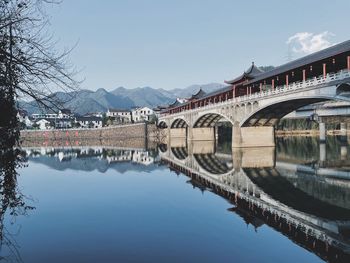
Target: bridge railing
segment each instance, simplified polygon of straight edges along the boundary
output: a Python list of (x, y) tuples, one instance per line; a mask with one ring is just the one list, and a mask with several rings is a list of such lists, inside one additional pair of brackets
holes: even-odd
[(306, 88), (323, 84), (348, 78), (350, 78), (350, 70), (342, 70), (335, 73), (328, 73), (325, 78), (323, 75), (309, 79), (303, 81), (290, 83), (289, 85), (278, 86), (274, 89), (270, 89), (266, 91), (263, 91), (237, 97), (223, 101), (215, 103), (210, 103), (204, 106), (201, 106), (194, 109), (186, 110), (176, 113), (170, 114), (164, 113), (166, 114), (160, 114), (160, 117), (162, 117), (170, 115), (174, 116), (183, 114), (183, 112), (192, 111), (194, 112), (218, 107), (222, 106), (223, 107), (231, 104), (238, 103), (246, 102), (251, 100), (263, 98), (279, 94)]

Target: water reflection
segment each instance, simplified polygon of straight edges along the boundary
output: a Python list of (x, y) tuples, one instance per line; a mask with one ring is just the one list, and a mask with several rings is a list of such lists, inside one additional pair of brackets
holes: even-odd
[(30, 162), (43, 164), (55, 170), (64, 170), (68, 169), (86, 171), (92, 171), (96, 170), (104, 174), (110, 168), (122, 173), (132, 170), (139, 171), (151, 171), (155, 169), (159, 160), (156, 150), (146, 150), (138, 148), (127, 148), (85, 147), (63, 147), (59, 148), (47, 147), (29, 147), (24, 149)]
[[(233, 205), (229, 210), (241, 217), (247, 224), (251, 224), (259, 234), (260, 226), (267, 225), (302, 247), (314, 253), (324, 260), (342, 262), (350, 260), (350, 164), (348, 156), (349, 146), (343, 138), (332, 137), (328, 139), (326, 144), (319, 144), (315, 138), (291, 138), (278, 139), (276, 148), (256, 148), (236, 149), (232, 151), (230, 142), (210, 141), (189, 143), (183, 140), (172, 140), (170, 145), (162, 144), (153, 149), (105, 147), (29, 147), (24, 149), (29, 162), (42, 164), (54, 170), (67, 170), (97, 171), (104, 173), (110, 169), (123, 173), (130, 170), (151, 172), (165, 166), (179, 174), (181, 173), (189, 177), (188, 183), (203, 192), (210, 191), (227, 199)], [(16, 194), (10, 191), (7, 195), (9, 200), (5, 206), (12, 207), (11, 202), (18, 206), (19, 199), (15, 198)], [(14, 189), (12, 176), (10, 188)], [(12, 164), (11, 169), (15, 169), (16, 165)]]
[(220, 152), (220, 149), (228, 149), (224, 146), (219, 147), (212, 142), (196, 142), (181, 148), (179, 142), (169, 147), (162, 145), (160, 152), (161, 159), (172, 169), (178, 171), (190, 177), (190, 184), (203, 190), (209, 190), (229, 200), (233, 206), (230, 210), (241, 216), (247, 224), (252, 224), (256, 229), (263, 224), (269, 225), (301, 246), (313, 252), (325, 260), (342, 262), (350, 259), (350, 172), (349, 161), (344, 155), (349, 147), (344, 145), (344, 141), (334, 137), (329, 139), (326, 144), (320, 145), (315, 138), (309, 138), (291, 138), (279, 139), (276, 148), (255, 148), (238, 149), (231, 152)]

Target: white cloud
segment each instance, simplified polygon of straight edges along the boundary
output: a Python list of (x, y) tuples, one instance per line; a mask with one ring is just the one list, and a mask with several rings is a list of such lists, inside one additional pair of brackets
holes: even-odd
[(295, 53), (304, 54), (309, 54), (323, 49), (329, 47), (333, 45), (330, 41), (330, 38), (334, 36), (334, 34), (330, 32), (326, 31), (323, 32), (319, 34), (317, 34), (306, 32), (300, 32), (288, 38), (288, 39), (287, 43), (291, 49), (290, 50)]

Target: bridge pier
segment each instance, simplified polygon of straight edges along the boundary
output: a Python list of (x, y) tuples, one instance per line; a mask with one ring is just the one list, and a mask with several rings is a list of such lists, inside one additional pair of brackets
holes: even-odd
[(275, 151), (275, 147), (250, 147), (248, 148), (234, 148), (232, 152), (233, 162), (233, 167), (238, 170), (241, 168), (255, 168), (270, 167), (274, 167), (276, 162)]
[(212, 139), (211, 141), (192, 141), (187, 145), (192, 145), (188, 148), (191, 148), (191, 153), (194, 154), (214, 154), (215, 152), (215, 143)]
[(345, 123), (340, 123), (340, 135), (342, 136), (346, 136), (347, 134), (347, 124)]
[(233, 125), (232, 130), (232, 148), (258, 147), (274, 147), (275, 145), (274, 126), (254, 127), (240, 127), (237, 125)]
[(171, 129), (172, 128), (168, 127), (166, 129), (166, 135), (165, 139), (166, 138), (165, 142), (168, 146), (169, 147), (170, 147), (171, 137)]
[(172, 138), (170, 141), (169, 146), (172, 147), (178, 148), (181, 147), (185, 147), (187, 146), (186, 139), (187, 138)]
[(321, 142), (319, 146), (320, 148), (319, 152), (320, 156), (319, 158), (320, 164), (322, 167), (326, 160), (326, 145), (323, 141), (322, 144)]
[(170, 137), (173, 138), (185, 138), (186, 140), (187, 134), (186, 128), (173, 128), (171, 129), (170, 130)]
[(190, 128), (189, 126), (188, 131), (188, 135), (187, 137), (189, 141), (214, 141), (215, 139), (215, 132), (213, 127), (197, 128)]
[(321, 144), (323, 141), (323, 144), (326, 140), (326, 127), (324, 122), (319, 122), (319, 137)]
[(341, 158), (339, 159), (344, 160), (348, 159), (347, 158), (348, 151), (347, 149), (347, 145), (342, 145), (340, 151)]

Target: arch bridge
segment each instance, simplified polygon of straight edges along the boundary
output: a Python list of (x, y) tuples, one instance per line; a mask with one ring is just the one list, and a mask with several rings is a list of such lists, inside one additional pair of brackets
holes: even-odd
[(177, 101), (161, 112), (159, 120), (159, 127), (167, 130), (168, 138), (184, 138), (188, 140), (213, 140), (215, 136), (215, 127), (219, 121), (226, 121), (232, 124), (232, 147), (242, 147), (275, 146), (274, 126), (281, 118), (299, 108), (311, 104), (331, 100), (350, 101), (350, 40), (339, 44), (283, 65), (264, 72), (254, 64), (240, 76), (232, 80), (226, 82), (229, 86), (208, 94), (201, 90), (183, 103)]

